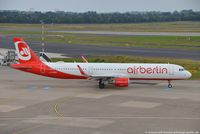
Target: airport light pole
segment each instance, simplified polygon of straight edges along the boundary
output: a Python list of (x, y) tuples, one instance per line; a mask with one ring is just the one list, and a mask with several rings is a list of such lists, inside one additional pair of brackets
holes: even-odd
[(42, 49), (42, 53), (44, 53), (45, 41), (44, 33), (45, 35), (44, 30), (44, 23), (45, 22), (41, 21), (42, 29), (42, 38), (41, 36), (42, 40), (42, 44), (41, 42)]

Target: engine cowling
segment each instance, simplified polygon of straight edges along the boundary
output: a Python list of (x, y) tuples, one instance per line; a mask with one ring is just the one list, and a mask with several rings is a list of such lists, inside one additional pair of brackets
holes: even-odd
[(114, 85), (117, 87), (128, 87), (129, 83), (129, 78), (114, 78)]

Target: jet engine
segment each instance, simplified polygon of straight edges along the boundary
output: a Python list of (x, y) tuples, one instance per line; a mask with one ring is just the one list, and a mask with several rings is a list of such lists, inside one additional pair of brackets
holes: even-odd
[(113, 83), (116, 87), (128, 87), (129, 83), (129, 78), (114, 78)]

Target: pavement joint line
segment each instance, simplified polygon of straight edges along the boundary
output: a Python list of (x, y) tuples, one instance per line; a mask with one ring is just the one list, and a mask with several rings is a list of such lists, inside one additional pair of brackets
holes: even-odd
[[(153, 119), (168, 120), (200, 120), (200, 119), (198, 116), (197, 118), (193, 117), (162, 117), (156, 116), (158, 117), (154, 116), (156, 117), (152, 116), (128, 116), (130, 117), (126, 116), (122, 117), (124, 116), (119, 117), (121, 116), (113, 117), (105, 117), (107, 116), (101, 117), (96, 117), (80, 116), (61, 116), (63, 117), (59, 119), (76, 118), (81, 118), (85, 119), (83, 118), (92, 119)], [(32, 117), (28, 118), (19, 118), (15, 117), (17, 118), (9, 117), (0, 117), (0, 120), (6, 120), (21, 119), (29, 119), (36, 120), (40, 119), (38, 120), (45, 119), (43, 120), (50, 119), (56, 119), (56, 117), (51, 117), (47, 118), (49, 117), (35, 118)]]
[(39, 128), (45, 125), (48, 125), (46, 124), (38, 124), (40, 125), (36, 125), (28, 128), (22, 129), (16, 132), (12, 133), (13, 134), (22, 134), (34, 129)]
[(54, 106), (53, 108), (58, 117), (66, 117), (60, 112), (59, 111), (59, 104), (60, 104), (71, 98), (74, 98), (70, 96), (66, 96), (62, 98), (61, 97), (60, 102), (58, 99), (58, 101)]
[[(35, 125), (35, 126), (23, 129), (13, 133), (11, 134), (21, 134), (29, 131), (34, 129), (39, 128), (48, 124), (38, 124), (40, 125)], [(61, 101), (54, 105), (54, 110), (56, 113), (58, 117), (57, 119), (63, 119), (64, 116), (60, 113), (59, 114), (58, 108), (58, 104), (60, 104), (65, 101), (67, 101), (65, 100), (70, 98), (67, 97), (65, 97), (61, 99)], [(15, 119), (29, 119), (33, 119), (34, 121), (34, 118), (15, 118)], [(40, 118), (43, 119), (49, 119), (47, 118)], [(1, 119), (3, 117), (0, 117), (0, 121)], [(9, 119), (14, 119), (13, 117)], [(7, 117), (6, 119), (8, 119)]]
[[(11, 96), (13, 97), (5, 98), (3, 102), (2, 100), (0, 103), (0, 105), (2, 105), (6, 104), (6, 102), (14, 101), (14, 100), (19, 98), (16, 96)], [(25, 95), (31, 91), (26, 90), (24, 91), (22, 91), (24, 92), (19, 95)]]

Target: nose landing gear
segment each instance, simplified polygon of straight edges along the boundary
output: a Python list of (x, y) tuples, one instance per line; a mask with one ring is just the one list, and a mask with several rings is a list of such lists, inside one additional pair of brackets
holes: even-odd
[(168, 88), (172, 88), (173, 87), (170, 80), (168, 80)]

